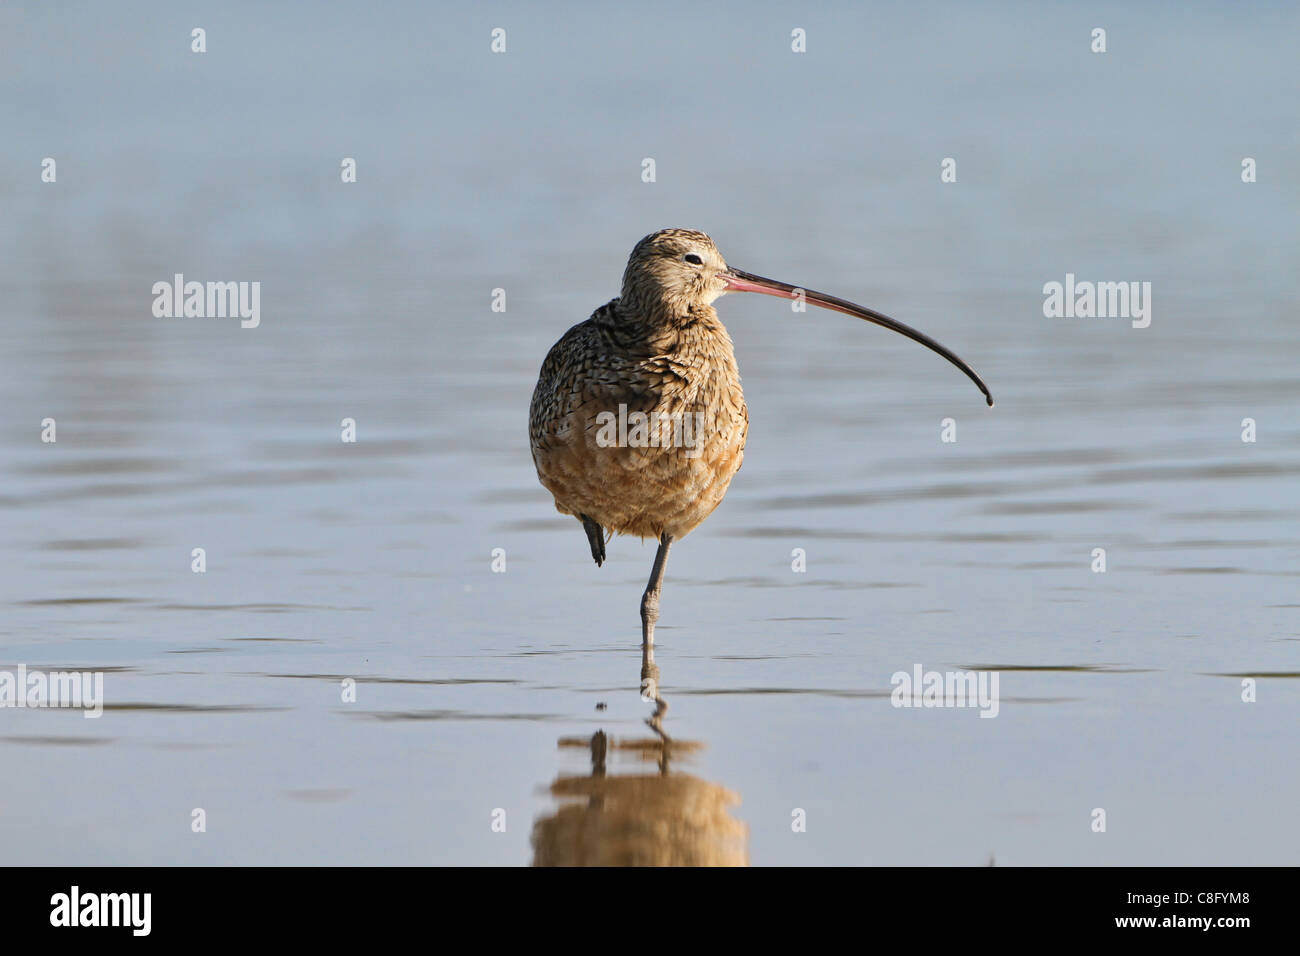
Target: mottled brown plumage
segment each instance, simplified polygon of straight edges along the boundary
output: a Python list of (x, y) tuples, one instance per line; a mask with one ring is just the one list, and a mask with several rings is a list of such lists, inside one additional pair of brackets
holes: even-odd
[[(589, 519), (608, 531), (643, 537), (684, 537), (717, 508), (742, 461), (748, 418), (731, 339), (710, 303), (726, 288), (716, 276), (726, 265), (710, 238), (701, 232), (671, 228), (646, 237), (634, 249), (624, 276), (622, 294), (569, 330), (552, 348), (541, 369), (530, 411), (530, 445), (541, 483), (553, 494), (559, 512)], [(619, 418), (635, 423), (638, 411), (647, 417), (644, 434), (629, 425), (620, 446), (616, 428)], [(700, 257), (701, 265), (686, 261), (687, 254)]]
[(708, 235), (694, 230), (665, 229), (645, 237), (634, 247), (624, 274), (621, 294), (568, 331), (551, 349), (542, 367), (530, 407), (530, 444), (539, 479), (552, 494), (558, 511), (577, 517), (584, 527), (595, 563), (603, 564), (607, 532), (659, 538), (659, 546), (641, 607), (644, 645), (652, 644), (665, 561), (671, 542), (689, 533), (717, 508), (742, 460), (749, 419), (731, 340), (711, 304), (726, 291), (749, 291), (795, 299), (854, 316), (896, 331), (934, 350), (964, 371), (993, 403), (986, 386), (962, 360), (934, 340), (886, 316), (839, 298), (729, 268)]

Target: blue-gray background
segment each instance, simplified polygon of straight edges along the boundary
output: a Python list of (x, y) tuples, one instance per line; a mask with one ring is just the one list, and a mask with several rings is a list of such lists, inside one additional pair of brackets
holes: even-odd
[[(1297, 9), (1289, 4), (740, 5), (665, 2), (614, 11), (597, 4), (4, 4), (0, 28), (0, 666), (105, 669), (109, 709), (98, 722), (65, 711), (0, 711), (0, 846), (6, 863), (527, 863), (532, 822), (556, 812), (549, 784), (588, 765), (560, 737), (645, 737), (636, 606), (654, 548), (621, 538), (597, 571), (576, 522), (555, 514), (528, 457), (525, 415), (537, 369), (551, 342), (613, 294), (635, 239), (667, 224), (706, 229), (734, 265), (864, 302), (933, 334), (980, 370), (999, 402), (990, 412), (960, 373), (910, 342), (840, 316), (737, 295), (718, 303), (735, 341), (753, 419), (745, 464), (722, 508), (671, 555), (658, 650), (670, 735), (704, 747), (673, 769), (735, 792), (752, 863), (1294, 863), (1300, 611), (1296, 303), (1300, 295)], [(891, 708), (889, 675), (914, 666), (1001, 668), (1002, 714)], [(192, 279), (261, 281), (261, 328), (243, 331), (234, 319), (154, 319), (150, 286), (179, 272)], [(1154, 284), (1153, 323), (1043, 317), (1042, 285), (1066, 276)], [(654, 773), (625, 753), (611, 773)], [(358, 702), (341, 703), (338, 680), (358, 679)], [(359, 182), (340, 183), (341, 158), (356, 157)], [(1259, 702), (1241, 702), (1241, 676), (1254, 674)], [(339, 442), (342, 418), (357, 419), (359, 443)], [(942, 158), (957, 159), (958, 183), (939, 183)], [(58, 420), (58, 444), (39, 442), (44, 417)], [(1092, 28), (1107, 29), (1109, 53), (1090, 52)], [(493, 27), (507, 29), (507, 53), (488, 51)], [(193, 547), (207, 549), (208, 573), (190, 573)], [(1258, 160), (1259, 182), (1240, 182), (1244, 156)], [(1093, 548), (1107, 548), (1107, 574), (1089, 571)], [(957, 420), (957, 443), (939, 442), (942, 418)], [(207, 29), (207, 53), (189, 51), (194, 26)], [(56, 185), (38, 177), (45, 156), (58, 160)], [(1244, 417), (1258, 421), (1258, 443), (1239, 440)], [(207, 811), (208, 833), (190, 833), (194, 807)], [(808, 573), (791, 572), (791, 549), (807, 551)], [(792, 809), (808, 811), (807, 833), (791, 833)], [(790, 52), (793, 28), (807, 30), (807, 53)], [(488, 308), (495, 287), (508, 290), (504, 315)], [(656, 159), (657, 183), (641, 182), (642, 158)], [(1089, 829), (1096, 807), (1108, 810), (1106, 834)]]

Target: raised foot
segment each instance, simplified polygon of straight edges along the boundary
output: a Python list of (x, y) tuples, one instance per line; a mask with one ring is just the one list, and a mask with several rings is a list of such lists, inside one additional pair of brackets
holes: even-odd
[(586, 515), (581, 515), (580, 518), (587, 535), (593, 558), (598, 567), (603, 565), (606, 555), (605, 540), (603, 530), (599, 524)]

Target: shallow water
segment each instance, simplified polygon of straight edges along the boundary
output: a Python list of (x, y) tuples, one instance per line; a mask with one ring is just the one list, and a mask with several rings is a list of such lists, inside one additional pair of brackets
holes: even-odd
[[(486, 18), (398, 5), (294, 15), (238, 5), (210, 16), (208, 54), (189, 53), (189, 24), (160, 3), (128, 13), (9, 5), (0, 14), (0, 95), (11, 131), (0, 142), (0, 409), (0, 668), (103, 671), (105, 714), (0, 708), (0, 859), (14, 863), (435, 863), (626, 862), (964, 864), (1252, 864), (1296, 861), (1300, 703), (1300, 383), (1293, 309), (1300, 294), (1294, 10), (1191, 6), (1165, 11), (939, 7), (827, 13), (689, 6), (691, 32), (669, 17), (562, 17), (507, 5)], [(749, 296), (723, 299), (752, 415), (746, 461), (721, 509), (671, 553), (655, 655), (665, 712), (642, 700), (637, 606), (654, 547), (618, 538), (597, 570), (577, 522), (557, 514), (534, 476), (524, 425), (537, 368), (553, 340), (613, 294), (634, 240), (664, 224), (706, 228), (735, 265), (861, 301), (935, 335), (978, 369), (998, 400), (991, 411), (961, 374), (910, 342), (840, 316)], [(261, 281), (262, 321), (153, 318), (151, 284), (179, 272), (192, 279)], [(915, 667), (999, 671), (1000, 713), (891, 707), (891, 675)], [(1152, 323), (1043, 317), (1043, 283), (1078, 278), (1152, 282)], [(496, 20), (509, 29), (507, 54), (486, 52)], [(1087, 52), (1093, 25), (1109, 28), (1110, 53)], [(358, 158), (359, 182), (338, 182), (340, 157)], [(958, 183), (938, 183), (942, 157), (958, 158)], [(57, 184), (38, 181), (42, 156), (58, 159)], [(1241, 157), (1258, 159), (1259, 182), (1240, 182)], [(808, 53), (789, 52), (792, 27), (808, 29)], [(356, 419), (358, 442), (340, 442), (341, 419)], [(643, 157), (657, 159), (657, 182), (640, 182)], [(57, 443), (39, 440), (45, 417), (57, 420)], [(207, 833), (191, 833), (192, 809), (206, 810)]]

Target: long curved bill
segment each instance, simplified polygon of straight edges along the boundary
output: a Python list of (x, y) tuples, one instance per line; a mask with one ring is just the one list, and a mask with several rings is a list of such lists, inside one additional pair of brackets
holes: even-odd
[(985, 396), (988, 406), (992, 407), (994, 403), (989, 389), (976, 373), (960, 357), (932, 338), (883, 314), (837, 297), (748, 273), (731, 267), (718, 275), (726, 282), (726, 291), (752, 292), (791, 299), (803, 298), (808, 302), (824, 308), (860, 318), (901, 334), (921, 344), (942, 356), (968, 376)]

